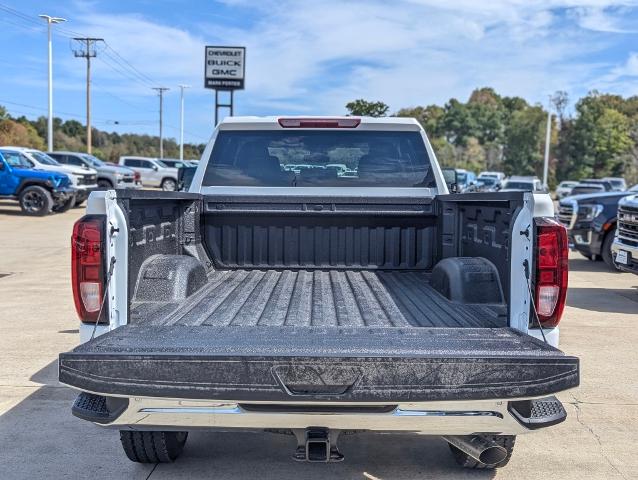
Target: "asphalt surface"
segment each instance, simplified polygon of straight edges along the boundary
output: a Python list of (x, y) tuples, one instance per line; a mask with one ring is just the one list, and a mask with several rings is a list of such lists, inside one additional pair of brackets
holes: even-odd
[(70, 287), (70, 236), (73, 222), (84, 213), (80, 207), (64, 214), (38, 218), (23, 217), (11, 202), (0, 202), (0, 479), (69, 478), (119, 479), (208, 478), (248, 479), (345, 478), (355, 479), (486, 478), (546, 479), (551, 478), (596, 479), (638, 479), (638, 275), (609, 273), (601, 262), (590, 262), (576, 254), (571, 255), (568, 305), (561, 326), (561, 349), (581, 358), (581, 387), (560, 396), (568, 412), (568, 419), (559, 426), (518, 437), (511, 464), (497, 472), (466, 472), (457, 467), (441, 438), (412, 435), (383, 435), (363, 434), (345, 437), (340, 444), (346, 460), (338, 464), (300, 464), (290, 459), (295, 444), (291, 437), (265, 433), (191, 433), (183, 456), (174, 465), (142, 466), (126, 460), (116, 431), (105, 430), (71, 416), (70, 409), (75, 393), (57, 383), (57, 353), (71, 349), (78, 342), (77, 323)]

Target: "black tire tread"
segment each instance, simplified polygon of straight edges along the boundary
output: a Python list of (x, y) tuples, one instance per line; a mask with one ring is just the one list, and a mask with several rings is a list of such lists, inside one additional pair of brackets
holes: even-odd
[[(126, 455), (132, 461), (140, 463), (171, 463), (181, 454), (186, 440), (187, 434), (183, 432), (141, 431), (123, 431), (120, 431), (120, 439)], [(178, 436), (183, 433), (185, 435), (182, 441)]]
[(485, 435), (485, 437), (504, 447), (507, 451), (507, 455), (505, 459), (497, 464), (493, 465), (487, 465), (471, 457), (456, 447), (448, 443), (455, 460), (461, 467), (471, 469), (483, 469), (485, 470), (499, 468), (507, 465), (512, 455), (515, 443), (516, 437), (515, 435)]
[(27, 212), (23, 210), (27, 215), (36, 216), (44, 216), (50, 214), (52, 211), (54, 203), (51, 193), (45, 188), (41, 186), (37, 185), (31, 185), (24, 188), (20, 193), (19, 198), (19, 202), (22, 209), (22, 198), (25, 193), (31, 190), (38, 190), (44, 196), (46, 200), (46, 204), (44, 208), (38, 212), (32, 213)]

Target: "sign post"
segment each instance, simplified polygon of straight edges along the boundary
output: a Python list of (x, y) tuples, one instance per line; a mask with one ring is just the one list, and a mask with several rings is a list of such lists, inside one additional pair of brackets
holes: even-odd
[[(218, 125), (218, 112), (220, 107), (230, 109), (230, 115), (232, 116), (234, 112), (234, 91), (244, 89), (245, 69), (245, 47), (205, 46), (205, 88), (215, 89), (215, 125)], [(220, 103), (219, 91), (225, 91), (229, 92), (229, 103)]]

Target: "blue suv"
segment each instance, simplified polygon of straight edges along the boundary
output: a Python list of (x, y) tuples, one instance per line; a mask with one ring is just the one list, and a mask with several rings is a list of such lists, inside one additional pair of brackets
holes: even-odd
[(23, 212), (28, 215), (41, 216), (54, 212), (64, 212), (73, 206), (75, 202), (75, 190), (72, 186), (68, 176), (60, 173), (33, 169), (30, 162), (18, 152), (0, 153), (0, 198), (17, 200)]

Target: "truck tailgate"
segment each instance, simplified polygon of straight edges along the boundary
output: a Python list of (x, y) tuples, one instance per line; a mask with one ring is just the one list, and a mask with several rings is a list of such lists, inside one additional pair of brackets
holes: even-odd
[(579, 382), (579, 361), (540, 341), (509, 328), (439, 328), (271, 326), (160, 326), (128, 325), (116, 329), (59, 356), (59, 377), (61, 382), (85, 391), (109, 395), (248, 401), (313, 401), (380, 402), (491, 399), (516, 398), (547, 395), (577, 386)]

